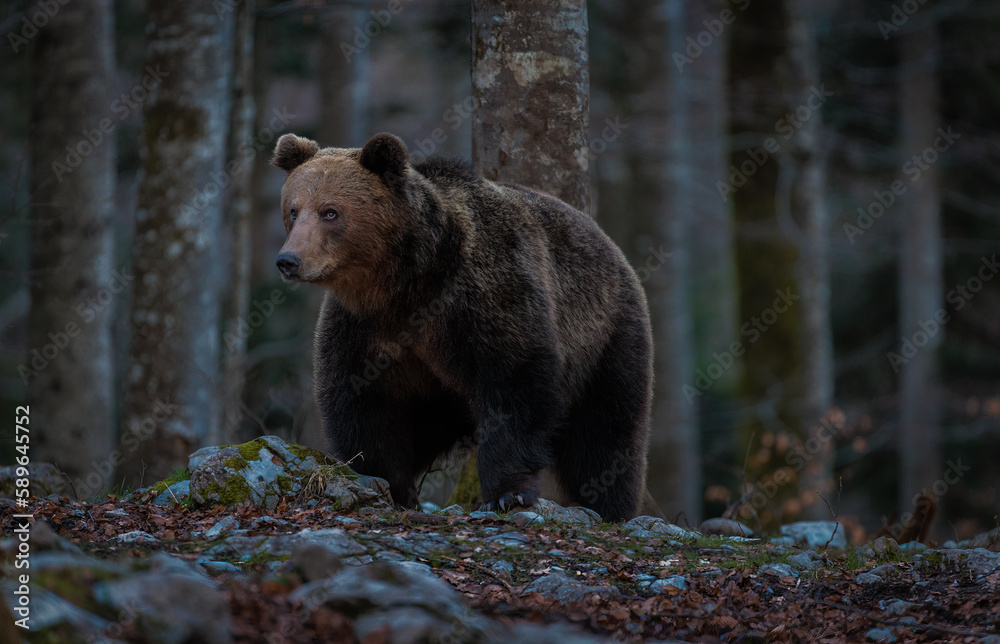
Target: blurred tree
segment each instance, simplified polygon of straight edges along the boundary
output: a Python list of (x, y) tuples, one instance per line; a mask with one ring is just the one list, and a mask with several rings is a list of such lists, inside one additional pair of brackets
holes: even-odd
[(355, 37), (355, 28), (362, 27), (371, 16), (366, 8), (348, 7), (330, 7), (322, 15), (320, 25), (320, 37), (321, 51), (319, 60), (320, 118), (318, 137), (321, 146), (344, 147), (360, 147), (365, 143), (367, 127), (366, 118), (369, 107), (369, 89), (371, 73), (371, 59), (369, 46), (358, 51), (344, 50), (344, 43), (351, 43)]
[[(833, 436), (821, 422), (832, 397), (832, 354), (829, 321), (829, 286), (825, 251), (824, 168), (820, 113), (828, 97), (820, 81), (811, 28), (803, 0), (785, 0), (777, 7), (749, 3), (735, 16), (730, 61), (731, 132), (734, 142), (728, 172), (716, 185), (721, 198), (732, 203), (738, 228), (737, 245), (742, 343), (745, 369), (742, 392), (753, 404), (744, 426), (746, 440), (754, 437), (769, 449), (756, 451), (750, 465), (758, 490), (749, 500), (765, 524), (787, 518), (815, 503), (826, 509), (817, 496), (803, 487), (804, 479), (814, 490), (828, 473)], [(798, 454), (782, 453), (790, 444)]]
[(590, 212), (589, 156), (589, 77), (587, 12), (585, 0), (546, 0), (526, 5), (506, 0), (476, 0), (472, 3), (473, 93), (476, 105), (473, 121), (472, 161), (487, 179), (517, 183), (544, 191), (585, 212)]
[(112, 466), (106, 463), (113, 442), (115, 406), (111, 329), (116, 294), (130, 287), (130, 275), (113, 269), (113, 232), (111, 227), (115, 179), (114, 116), (111, 111), (114, 58), (113, 13), (111, 0), (63, 5), (39, 32), (34, 46), (31, 145), (31, 306), (28, 317), (29, 344), (34, 350), (21, 375), (27, 378), (32, 427), (42, 430), (34, 433), (32, 460), (55, 462), (76, 482), (79, 494), (91, 494), (104, 488)]
[(938, 405), (937, 352), (943, 336), (942, 321), (936, 314), (944, 305), (940, 219), (941, 196), (939, 167), (934, 144), (941, 124), (936, 70), (939, 47), (936, 24), (921, 21), (918, 27), (898, 35), (900, 128), (899, 148), (902, 165), (919, 173), (916, 177), (907, 171), (909, 187), (900, 198), (900, 313), (899, 330), (904, 342), (890, 356), (890, 362), (900, 374), (900, 395), (898, 443), (901, 463), (899, 494), (900, 512), (910, 512), (915, 496), (933, 484), (942, 474), (941, 457), (938, 446), (940, 414)]
[(132, 318), (133, 330), (121, 440), (138, 445), (123, 467), (130, 485), (137, 484), (148, 467), (146, 482), (154, 481), (185, 465), (189, 454), (213, 433), (212, 429), (220, 420), (218, 395), (220, 307), (225, 279), (219, 245), (222, 187), (231, 178), (225, 171), (230, 110), (230, 82), (233, 60), (233, 15), (206, 2), (151, 0), (148, 6), (146, 73), (156, 74), (159, 82), (143, 105), (144, 126), (141, 147), (141, 171), (134, 248), (135, 288)]
[(224, 329), (223, 340), (223, 419), (217, 426), (210, 427), (206, 442), (213, 445), (239, 442), (239, 432), (244, 416), (243, 394), (246, 377), (246, 350), (250, 327), (247, 319), (250, 303), (251, 261), (252, 245), (253, 165), (257, 153), (252, 146), (256, 109), (254, 94), (254, 39), (256, 16), (256, 0), (244, 0), (235, 7), (235, 41), (232, 83), (232, 101), (229, 126), (229, 148), (227, 171), (232, 176), (229, 191), (228, 214), (223, 223), (224, 234), (231, 240), (232, 250), (229, 254), (230, 270), (222, 311)]
[(830, 314), (830, 288), (828, 251), (830, 230), (827, 213), (826, 166), (827, 154), (820, 99), (824, 100), (816, 44), (814, 4), (811, 0), (786, 0), (788, 8), (788, 88), (797, 120), (799, 107), (804, 104), (811, 113), (802, 120), (798, 133), (790, 139), (788, 153), (783, 159), (782, 172), (790, 173), (787, 209), (801, 231), (797, 272), (801, 291), (801, 345), (802, 349), (801, 426), (808, 454), (801, 477), (804, 519), (830, 519), (830, 509), (816, 497), (816, 492), (824, 493), (832, 504), (834, 437), (831, 432), (836, 420), (832, 415), (834, 384), (833, 348)]

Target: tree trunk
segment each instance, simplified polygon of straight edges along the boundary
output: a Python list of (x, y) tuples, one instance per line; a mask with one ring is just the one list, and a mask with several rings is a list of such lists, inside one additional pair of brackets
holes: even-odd
[(251, 218), (253, 202), (253, 166), (256, 155), (252, 145), (256, 111), (253, 63), (256, 0), (244, 0), (235, 9), (235, 39), (230, 126), (228, 167), (233, 167), (229, 198), (229, 214), (225, 223), (225, 232), (232, 243), (230, 275), (222, 312), (224, 324), (223, 371), (224, 410), (222, 423), (218, 424), (218, 432), (211, 426), (206, 441), (209, 445), (239, 443), (240, 429), (244, 417), (243, 393), (246, 375), (245, 361), (249, 329), (247, 317), (250, 305), (251, 271)]
[[(912, 512), (914, 496), (929, 487), (942, 475), (938, 444), (937, 351), (943, 336), (941, 328), (935, 333), (922, 332), (920, 324), (926, 329), (943, 307), (942, 248), (940, 224), (940, 172), (938, 164), (930, 163), (900, 198), (901, 226), (900, 288), (900, 332), (903, 338), (914, 340), (917, 334), (926, 335), (926, 343), (904, 364), (900, 365), (900, 423), (898, 437), (901, 466), (899, 493), (900, 512)], [(899, 36), (899, 69), (901, 124), (899, 145), (903, 164), (933, 145), (940, 123), (936, 69), (939, 49), (936, 26), (932, 24), (926, 28)]]
[(363, 27), (366, 21), (371, 19), (367, 9), (333, 7), (326, 12), (321, 23), (321, 52), (319, 64), (320, 111), (319, 140), (320, 146), (345, 147), (360, 147), (366, 142), (367, 118), (371, 65), (370, 46), (354, 53), (342, 51), (341, 43), (350, 43), (355, 36), (354, 28)]
[[(790, 212), (801, 225), (799, 264), (799, 281), (801, 289), (802, 325), (802, 429), (810, 458), (805, 464), (800, 485), (804, 519), (831, 519), (830, 509), (816, 494), (821, 493), (832, 505), (833, 479), (834, 436), (831, 432), (837, 421), (832, 415), (834, 378), (832, 336), (830, 316), (830, 290), (828, 256), (828, 221), (826, 205), (826, 159), (821, 110), (814, 110), (791, 141), (787, 166), (792, 175), (790, 190)], [(811, 27), (807, 0), (789, 0), (789, 87), (794, 106), (808, 105), (815, 89), (821, 86), (815, 34)]]
[(146, 72), (161, 79), (143, 105), (144, 130), (141, 145), (141, 172), (134, 248), (135, 266), (135, 292), (132, 317), (133, 330), (123, 423), (123, 444), (138, 445), (123, 466), (130, 484), (154, 481), (187, 464), (187, 456), (212, 434), (211, 428), (220, 421), (218, 393), (220, 301), (223, 276), (219, 245), (221, 183), (228, 177), (222, 168), (226, 156), (233, 52), (232, 13), (217, 13), (213, 4), (189, 1), (151, 0), (148, 9)]
[(131, 287), (129, 275), (114, 267), (112, 223), (115, 176), (114, 114), (110, 110), (114, 64), (113, 7), (109, 0), (64, 5), (39, 32), (35, 45), (31, 143), (32, 240), (31, 259), (31, 306), (28, 319), (30, 346), (36, 351), (20, 371), (26, 381), (34, 439), (32, 460), (54, 462), (70, 476), (79, 495), (88, 496), (108, 488), (109, 460), (114, 434), (114, 376), (111, 328), (118, 294)]
[(475, 166), (490, 180), (516, 183), (544, 191), (585, 212), (590, 212), (589, 157), (589, 80), (587, 12), (585, 0), (546, 0), (533, 3), (516, 3), (509, 0), (474, 0), (472, 8), (473, 90), (476, 106), (473, 122), (472, 159)]

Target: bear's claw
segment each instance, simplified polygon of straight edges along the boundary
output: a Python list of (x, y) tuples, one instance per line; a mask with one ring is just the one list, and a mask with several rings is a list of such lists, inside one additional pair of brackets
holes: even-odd
[(508, 512), (516, 507), (531, 507), (537, 502), (538, 496), (536, 492), (526, 490), (513, 493), (508, 493), (501, 496), (498, 500), (485, 502), (480, 509), (484, 511), (495, 511)]

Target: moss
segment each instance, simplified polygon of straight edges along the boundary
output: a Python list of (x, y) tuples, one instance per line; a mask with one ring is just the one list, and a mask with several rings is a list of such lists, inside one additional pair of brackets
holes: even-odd
[(159, 495), (169, 487), (181, 481), (189, 480), (191, 475), (189, 471), (183, 468), (179, 468), (174, 470), (168, 477), (152, 485), (149, 491), (153, 493), (154, 496)]
[(316, 449), (304, 446), (289, 444), (287, 447), (290, 452), (303, 461), (307, 459), (311, 456), (315, 459), (317, 463), (321, 465), (325, 463), (332, 462), (330, 457)]
[(248, 483), (241, 477), (237, 475), (232, 475), (226, 479), (224, 484), (215, 483), (208, 485), (202, 493), (202, 497), (215, 499), (214, 503), (223, 505), (229, 507), (249, 501), (252, 497), (252, 491)]
[(446, 506), (457, 504), (464, 508), (474, 509), (479, 507), (482, 503), (481, 492), (476, 453), (472, 451), (467, 458), (452, 494), (447, 502)]
[(239, 452), (242, 457), (247, 461), (252, 461), (259, 460), (259, 453), (262, 448), (270, 448), (265, 441), (261, 439), (256, 439), (249, 442), (234, 446)]
[(225, 461), (224, 464), (227, 468), (238, 471), (242, 470), (248, 467), (248, 461), (241, 456), (233, 456)]

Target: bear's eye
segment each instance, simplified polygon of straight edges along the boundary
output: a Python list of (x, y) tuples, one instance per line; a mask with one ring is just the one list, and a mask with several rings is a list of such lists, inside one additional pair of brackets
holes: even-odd
[(294, 221), (297, 217), (297, 210), (295, 209), (290, 209), (289, 214), (290, 220)]
[(331, 208), (329, 208), (324, 211), (323, 216), (323, 220), (331, 220), (335, 219), (338, 215), (337, 211)]

